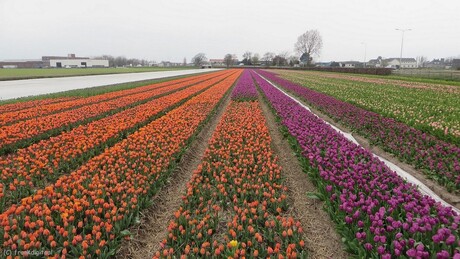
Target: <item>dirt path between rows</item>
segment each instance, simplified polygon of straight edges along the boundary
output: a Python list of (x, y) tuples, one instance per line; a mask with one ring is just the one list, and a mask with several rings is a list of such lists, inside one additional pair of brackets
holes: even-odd
[(173, 219), (174, 213), (180, 206), (182, 202), (182, 197), (186, 192), (186, 185), (191, 179), (194, 171), (199, 165), (214, 131), (230, 101), (231, 94), (228, 94), (208, 123), (203, 128), (181, 159), (176, 169), (172, 174), (165, 185), (152, 199), (154, 205), (151, 208), (141, 211), (140, 223), (134, 226), (129, 230), (135, 235), (128, 241), (123, 241), (120, 249), (117, 253), (116, 258), (126, 258), (139, 259), (152, 258), (155, 252), (160, 249), (160, 242), (167, 237), (168, 233), (167, 228), (170, 220)]
[(304, 173), (300, 164), (289, 144), (280, 131), (274, 116), (268, 106), (259, 95), (259, 101), (267, 121), (267, 123), (272, 140), (272, 144), (275, 151), (279, 158), (279, 163), (282, 168), (282, 174), (285, 178), (288, 189), (288, 195), (291, 205), (288, 213), (296, 220), (300, 221), (304, 230), (304, 238), (309, 258), (347, 258), (351, 256), (344, 251), (345, 247), (342, 242), (341, 238), (335, 229), (335, 225), (330, 218), (326, 211), (323, 210), (323, 202), (315, 199), (310, 199), (306, 196), (307, 192), (317, 192), (316, 188), (309, 180), (307, 174)]
[(430, 179), (424, 174), (413, 166), (406, 163), (402, 162), (395, 156), (385, 151), (381, 148), (377, 146), (371, 145), (369, 141), (365, 138), (352, 131), (352, 130), (340, 123), (334, 120), (330, 117), (324, 113), (314, 107), (291, 91), (281, 88), (295, 98), (297, 100), (311, 109), (312, 112), (325, 121), (335, 126), (343, 131), (351, 134), (361, 146), (373, 153), (391, 162), (413, 176), (432, 190), (436, 194), (445, 201), (460, 210), (460, 196), (449, 192), (446, 188), (440, 185), (434, 181)]

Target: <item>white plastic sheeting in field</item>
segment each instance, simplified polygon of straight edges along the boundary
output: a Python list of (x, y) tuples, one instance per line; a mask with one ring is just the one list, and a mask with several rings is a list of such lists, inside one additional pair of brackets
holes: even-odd
[(150, 72), (132, 73), (112, 74), (98, 75), (78, 76), (36, 79), (20, 80), (0, 81), (0, 101), (9, 99), (53, 93), (77, 89), (118, 84), (139, 81), (186, 75), (221, 70), (219, 69), (192, 69), (188, 70), (180, 70), (164, 71)]

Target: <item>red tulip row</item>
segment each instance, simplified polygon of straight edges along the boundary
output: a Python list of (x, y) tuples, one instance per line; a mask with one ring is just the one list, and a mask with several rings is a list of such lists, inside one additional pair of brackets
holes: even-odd
[[(159, 98), (123, 111), (99, 120), (77, 127), (72, 130), (32, 145), (7, 156), (0, 157), (0, 166), (2, 170), (1, 180), (6, 189), (0, 188), (0, 213), (6, 207), (24, 197), (31, 195), (33, 190), (37, 188), (44, 188), (46, 183), (53, 182), (60, 175), (79, 165), (84, 161), (103, 151), (108, 144), (116, 142), (129, 130), (144, 125), (156, 117), (163, 109), (171, 108), (187, 98), (211, 86), (216, 80), (209, 80)], [(233, 72), (227, 72), (226, 76), (230, 76)]]
[(134, 221), (140, 209), (146, 206), (150, 196), (157, 190), (174, 166), (175, 162), (193, 137), (215, 108), (219, 101), (233, 84), (241, 72), (237, 72), (229, 77), (139, 130), (114, 146), (109, 148), (72, 173), (61, 177), (53, 184), (22, 200), (20, 204), (12, 206), (0, 216), (0, 243), (5, 250), (20, 251), (34, 250), (49, 251), (53, 257), (108, 257), (114, 254), (120, 241), (126, 233), (125, 229)]

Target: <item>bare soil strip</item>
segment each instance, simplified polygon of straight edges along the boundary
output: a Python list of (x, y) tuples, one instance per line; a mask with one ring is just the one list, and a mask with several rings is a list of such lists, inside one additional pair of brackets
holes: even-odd
[(152, 198), (153, 206), (146, 210), (140, 212), (140, 224), (133, 226), (130, 230), (133, 235), (131, 239), (123, 242), (120, 249), (117, 253), (116, 258), (128, 258), (137, 259), (152, 258), (154, 254), (160, 247), (160, 242), (167, 237), (168, 233), (167, 228), (170, 220), (173, 219), (174, 213), (180, 206), (182, 202), (182, 197), (186, 191), (186, 184), (190, 181), (194, 171), (199, 165), (214, 131), (230, 101), (231, 94), (227, 94), (224, 100), (218, 108), (216, 113), (194, 140), (189, 149), (182, 157), (177, 167), (161, 190)]
[(460, 210), (460, 196), (449, 192), (446, 188), (431, 180), (424, 174), (413, 166), (403, 162), (393, 155), (385, 151), (377, 146), (371, 145), (369, 141), (365, 138), (357, 134), (347, 127), (331, 118), (319, 110), (315, 108), (294, 93), (283, 88), (281, 88), (303, 104), (310, 108), (312, 112), (325, 121), (335, 126), (341, 130), (350, 133), (356, 140), (361, 146), (373, 153), (391, 162), (399, 167), (416, 178), (432, 190), (436, 194), (445, 201)]
[(323, 202), (315, 199), (311, 199), (306, 196), (307, 192), (317, 192), (316, 187), (309, 181), (308, 177), (303, 171), (292, 149), (279, 130), (274, 116), (268, 106), (259, 95), (259, 101), (266, 118), (270, 134), (272, 138), (272, 144), (275, 151), (279, 158), (279, 163), (282, 168), (282, 174), (286, 179), (286, 185), (288, 188), (288, 195), (291, 205), (288, 213), (295, 219), (300, 221), (304, 230), (304, 235), (306, 247), (310, 258), (347, 258), (351, 256), (345, 252), (345, 247), (342, 242), (341, 238), (335, 229), (335, 225), (329, 217), (326, 211), (322, 210)]

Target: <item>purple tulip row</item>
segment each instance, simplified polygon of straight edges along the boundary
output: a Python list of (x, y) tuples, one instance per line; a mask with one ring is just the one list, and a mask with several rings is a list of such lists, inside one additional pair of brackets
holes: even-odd
[(244, 71), (240, 77), (237, 84), (232, 93), (232, 99), (235, 100), (247, 101), (250, 100), (256, 100), (257, 98), (257, 92), (255, 87), (254, 82), (249, 71), (250, 70), (244, 70)]
[(280, 118), (282, 125), (286, 127), (289, 134), (296, 139), (301, 154), (306, 160), (306, 167), (312, 180), (316, 183), (321, 196), (325, 201), (325, 208), (337, 224), (338, 229), (345, 239), (347, 247), (360, 257), (375, 257), (390, 258), (400, 256), (426, 258), (432, 257), (445, 258), (460, 258), (460, 239), (458, 227), (460, 217), (450, 208), (437, 203), (431, 198), (420, 193), (415, 186), (406, 182), (368, 151), (352, 143), (325, 123), (253, 72), (254, 78), (274, 110)]
[(421, 169), (430, 177), (442, 185), (446, 186), (448, 190), (456, 192), (460, 191), (460, 148), (452, 144), (445, 142), (411, 127), (405, 124), (369, 111), (357, 107), (351, 104), (336, 99), (328, 95), (314, 91), (281, 78), (270, 72), (260, 70), (259, 73), (281, 87), (294, 93), (338, 121), (351, 128), (359, 134), (370, 140), (371, 144), (381, 146), (384, 150), (393, 154), (403, 161), (413, 165), (417, 168)]

